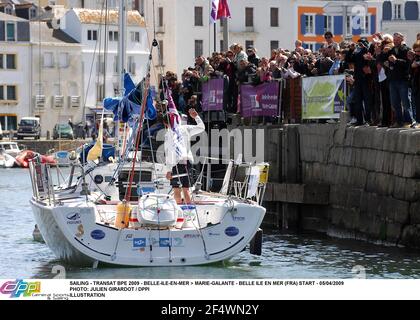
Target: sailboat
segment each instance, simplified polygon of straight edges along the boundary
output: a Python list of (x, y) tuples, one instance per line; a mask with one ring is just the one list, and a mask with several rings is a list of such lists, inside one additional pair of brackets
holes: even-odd
[[(191, 189), (192, 203), (177, 203), (165, 177), (164, 165), (153, 162), (144, 162), (138, 154), (141, 134), (146, 117), (147, 105), (150, 95), (148, 77), (129, 92), (137, 94), (140, 110), (134, 117), (129, 117), (133, 107), (128, 94), (116, 104), (117, 112), (121, 113), (121, 108), (126, 108), (127, 122), (131, 122), (131, 134), (124, 139), (125, 148), (116, 162), (106, 165), (98, 165), (92, 161), (82, 165), (73, 160), (71, 177), (77, 167), (82, 171), (75, 181), (69, 180), (67, 184), (59, 187), (53, 185), (51, 169), (48, 165), (31, 161), (30, 167), (33, 195), (30, 203), (38, 226), (44, 240), (57, 257), (69, 264), (80, 266), (98, 266), (98, 264), (126, 266), (178, 266), (207, 264), (229, 259), (243, 250), (259, 229), (266, 211), (261, 205), (266, 187), (269, 164), (245, 164), (238, 160), (229, 163), (221, 190), (214, 192), (200, 190), (202, 173)], [(87, 160), (102, 156), (101, 142), (97, 143)], [(125, 183), (117, 178), (125, 174)], [(122, 3), (120, 13), (125, 9)]]

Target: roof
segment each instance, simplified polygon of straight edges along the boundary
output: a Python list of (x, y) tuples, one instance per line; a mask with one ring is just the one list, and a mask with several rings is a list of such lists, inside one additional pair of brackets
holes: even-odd
[[(105, 24), (105, 14), (102, 10), (98, 10), (77, 8), (73, 8), (73, 10), (83, 24)], [(145, 27), (145, 22), (143, 18), (138, 11), (127, 11), (127, 25), (134, 26), (138, 26)], [(119, 12), (116, 10), (108, 10), (108, 24), (118, 25), (118, 20)]]
[(0, 12), (0, 20), (3, 21), (23, 21), (28, 22), (28, 20), (11, 15)]
[(62, 43), (71, 44), (78, 44), (78, 42), (67, 34), (61, 29), (53, 29), (51, 23), (41, 22), (30, 22), (31, 34), (31, 42), (36, 44), (40, 42), (43, 43), (47, 43), (64, 44)]

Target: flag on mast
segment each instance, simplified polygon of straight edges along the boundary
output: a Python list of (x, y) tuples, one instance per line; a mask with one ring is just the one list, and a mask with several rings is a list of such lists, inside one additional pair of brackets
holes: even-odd
[(223, 17), (230, 18), (231, 16), (227, 0), (212, 0), (211, 20), (212, 23), (216, 23), (216, 20), (223, 18)]

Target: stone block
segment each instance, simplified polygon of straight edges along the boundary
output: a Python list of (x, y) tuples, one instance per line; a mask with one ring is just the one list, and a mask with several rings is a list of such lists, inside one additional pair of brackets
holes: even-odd
[(379, 172), (384, 172), (384, 167), (383, 169), (384, 163), (384, 159), (386, 154), (387, 153), (381, 150), (377, 150), (376, 154), (375, 163), (374, 171)]
[(405, 155), (402, 153), (395, 153), (393, 174), (401, 177), (403, 176), (404, 164), (404, 159)]
[(405, 184), (405, 192), (404, 199), (411, 202), (420, 200), (420, 180), (416, 179), (406, 179)]
[(350, 147), (344, 147), (343, 150), (342, 161), (341, 165), (346, 166), (351, 166), (353, 165), (352, 160), (353, 159), (352, 157), (353, 149)]
[(361, 194), (362, 196), (363, 191), (364, 190), (360, 189), (351, 188), (347, 193), (347, 202), (346, 207), (349, 208), (357, 208), (357, 210), (360, 206)]
[(375, 128), (375, 130), (373, 134), (373, 139), (372, 148), (376, 150), (382, 150), (383, 148), (384, 141), (386, 130), (386, 128)]
[(386, 240), (387, 242), (396, 243), (398, 242), (402, 235), (402, 224), (398, 223), (387, 223), (386, 228)]
[(417, 201), (410, 204), (410, 224), (419, 224), (420, 226), (420, 201)]
[(401, 200), (405, 200), (406, 190), (406, 178), (398, 177), (394, 177), (393, 180), (393, 190), (392, 194), (394, 198)]
[(402, 176), (407, 178), (411, 178), (416, 176), (416, 167), (415, 160), (417, 156), (410, 154), (405, 154), (403, 164)]
[(396, 149), (395, 151), (401, 153), (406, 153), (408, 152), (405, 152), (409, 150), (409, 146), (410, 136), (412, 132), (412, 130), (403, 130), (399, 132), (398, 136), (398, 140), (397, 144)]
[(340, 188), (340, 186), (333, 186), (330, 188), (329, 201), (331, 205), (333, 205), (337, 206), (344, 207), (347, 205), (348, 193), (347, 195), (346, 189)]
[(420, 155), (420, 131), (418, 130), (414, 130), (410, 136), (409, 149), (407, 153), (411, 153), (415, 154)]
[(384, 162), (384, 170), (382, 170), (386, 173), (393, 174), (394, 172), (394, 165), (396, 154), (396, 153), (391, 152), (387, 152), (385, 153)]
[(401, 243), (409, 247), (418, 248), (420, 248), (420, 224), (416, 225), (413, 225), (405, 226), (403, 230), (402, 236)]
[(346, 128), (346, 130), (344, 140), (344, 146), (350, 147), (353, 146), (354, 136), (355, 130), (356, 132), (356, 127), (348, 127), (350, 128)]
[(347, 183), (355, 188), (357, 188), (364, 189), (366, 185), (368, 173), (368, 171), (360, 168), (348, 167), (346, 167), (348, 171), (348, 179)]
[(387, 217), (394, 222), (400, 223), (403, 224), (408, 222), (409, 216), (409, 202), (391, 198), (392, 197), (388, 197), (384, 202), (382, 206), (381, 207), (382, 215)]
[(369, 172), (368, 175), (366, 185), (366, 191), (376, 193), (380, 195), (390, 195), (392, 194), (393, 186), (393, 176), (388, 174), (376, 172)]

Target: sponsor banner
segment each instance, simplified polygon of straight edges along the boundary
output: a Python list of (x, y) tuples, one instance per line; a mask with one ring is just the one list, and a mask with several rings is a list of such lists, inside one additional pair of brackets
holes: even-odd
[(326, 76), (302, 78), (302, 119), (328, 119), (339, 118), (340, 112), (344, 110), (345, 104), (345, 75), (338, 75), (334, 76)]
[(281, 104), (281, 99), (279, 93), (279, 82), (272, 82), (266, 83), (256, 86), (248, 85), (241, 85), (240, 89), (241, 95), (241, 113), (243, 117), (265, 116), (274, 117), (278, 116), (280, 112), (279, 107)]
[[(308, 299), (326, 300), (343, 299), (371, 300), (373, 296), (379, 300), (407, 299), (412, 300), (419, 298), (418, 288), (420, 280), (409, 280), (323, 279), (120, 279), (85, 279), (81, 280), (59, 279), (2, 279), (0, 283), (0, 300), (156, 300), (173, 300), (173, 296), (180, 296), (186, 300), (228, 300), (234, 298), (238, 300), (253, 298), (253, 304), (257, 305), (259, 300)], [(203, 316), (207, 309), (197, 310), (195, 316)], [(161, 312), (168, 312), (167, 308)], [(350, 273), (349, 277), (356, 275)]]
[(219, 111), (223, 110), (224, 90), (224, 79), (210, 79), (210, 80), (202, 84), (202, 111)]

